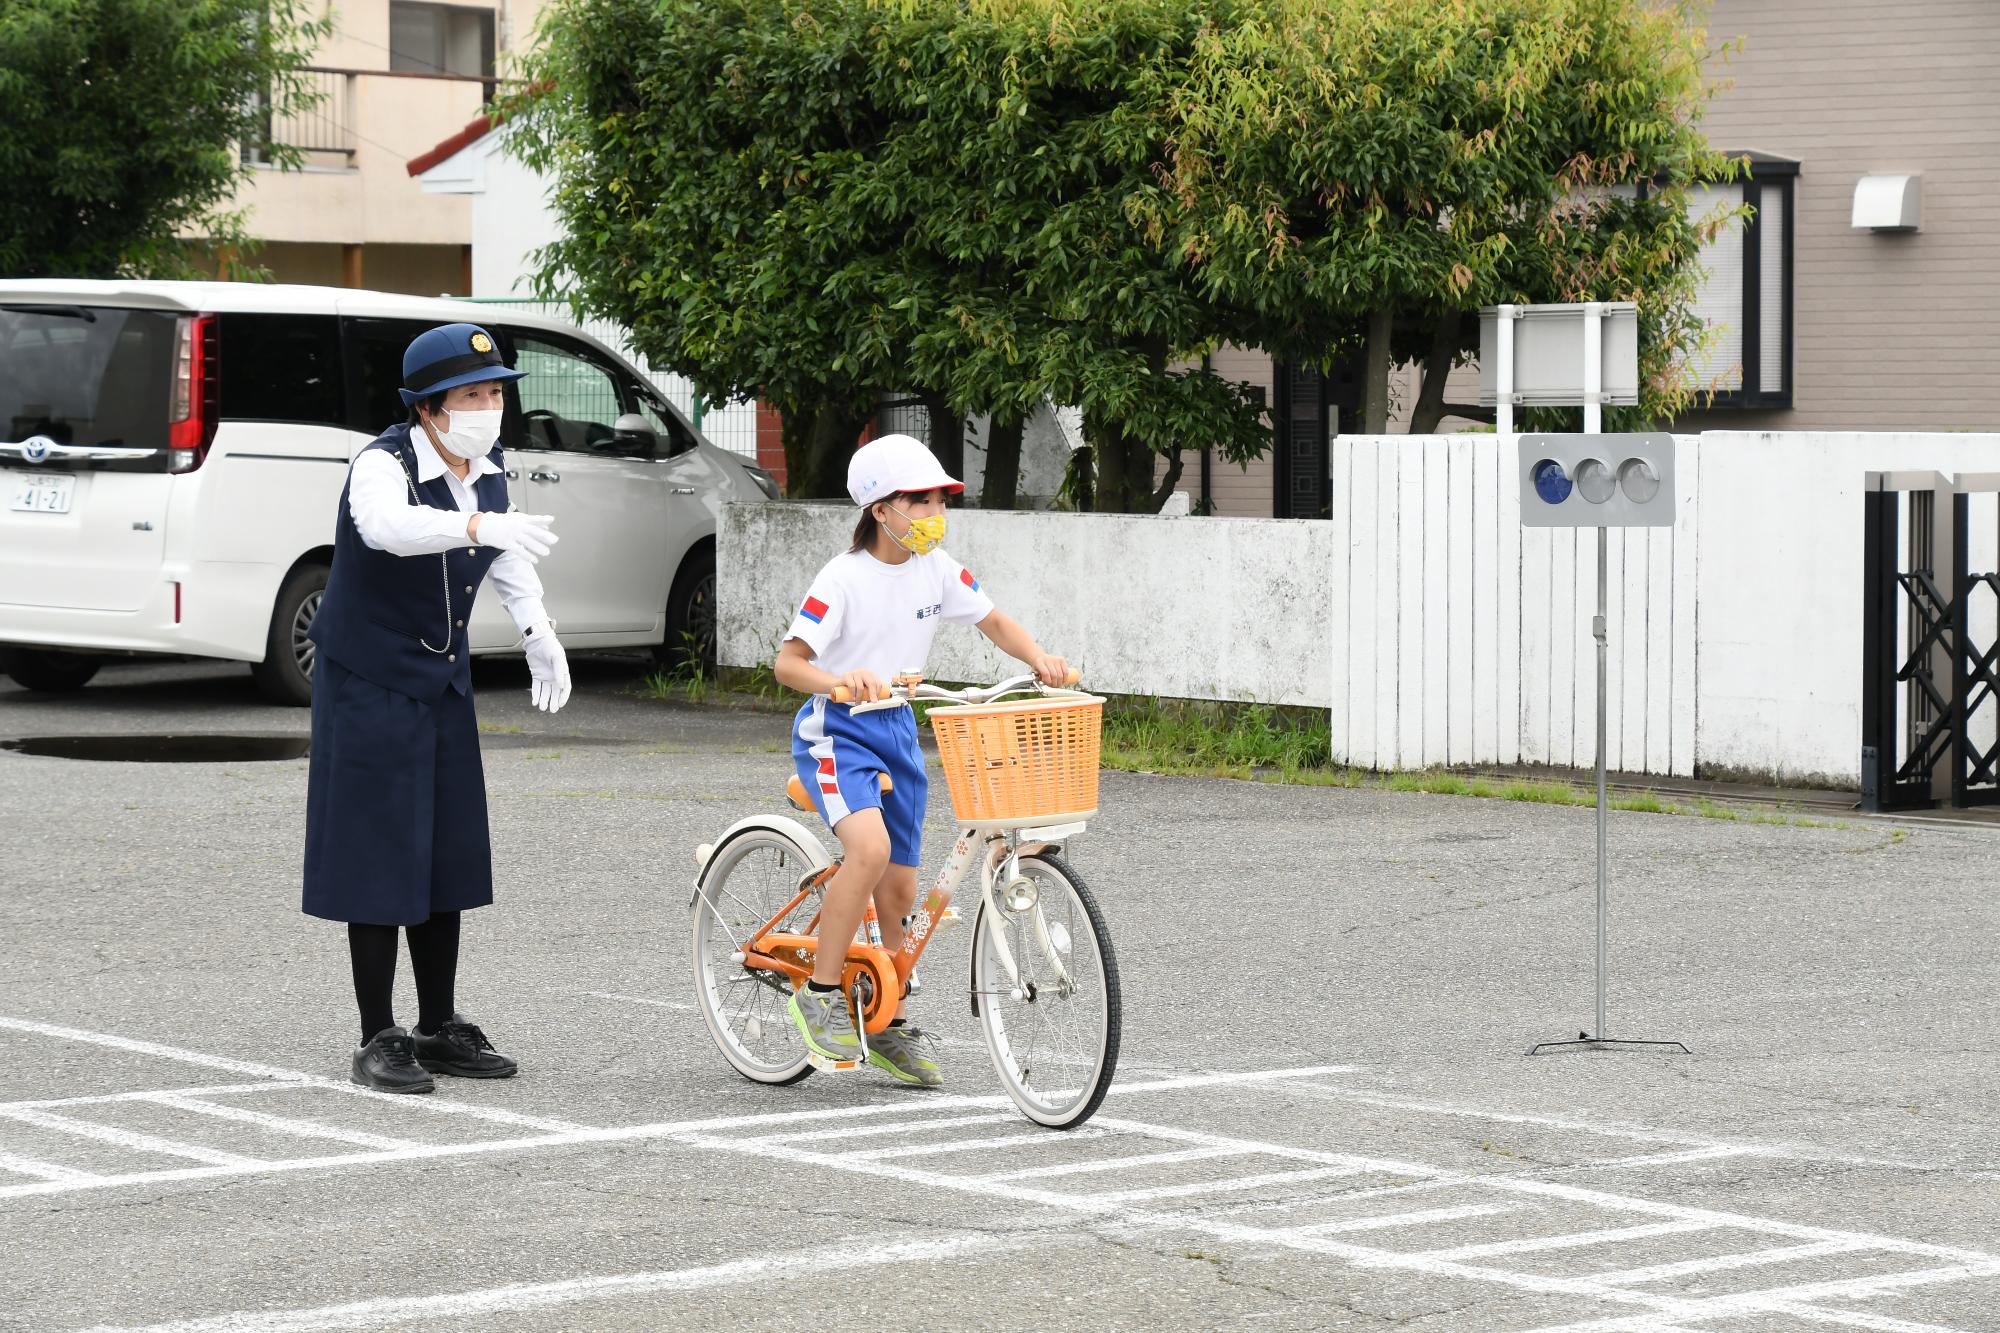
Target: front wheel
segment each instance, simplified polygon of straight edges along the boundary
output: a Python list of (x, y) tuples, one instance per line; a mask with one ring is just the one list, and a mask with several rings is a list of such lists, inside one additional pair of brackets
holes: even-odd
[[(1101, 911), (1083, 881), (1063, 859), (1051, 853), (1020, 857), (1019, 872), (1036, 888), (1034, 907), (1018, 913), (1003, 907), (997, 913), (982, 898), (972, 939), (972, 990), (981, 1034), (1006, 1093), (1029, 1119), (1055, 1129), (1079, 1127), (1098, 1109), (1112, 1082), (1119, 1050), (1121, 1025), (1120, 985), (1115, 957)], [(1003, 939), (1019, 973), (1018, 989), (1005, 967), (997, 944)], [(1037, 912), (1046, 926), (1047, 949), (1034, 922)]]
[[(714, 850), (692, 906), (691, 951), (696, 1002), (713, 1039), (729, 1063), (746, 1078), (771, 1086), (795, 1083), (813, 1072), (806, 1048), (788, 1012), (790, 988), (784, 978), (748, 970), (733, 958), (797, 893), (801, 880), (820, 864), (791, 838), (771, 830), (752, 828)], [(811, 915), (813, 899), (808, 898), (781, 927), (802, 932)]]

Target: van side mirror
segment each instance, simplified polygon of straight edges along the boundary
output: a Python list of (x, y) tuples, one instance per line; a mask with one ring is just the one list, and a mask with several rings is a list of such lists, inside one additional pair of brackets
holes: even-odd
[(621, 451), (642, 455), (650, 455), (656, 452), (658, 447), (657, 436), (644, 417), (635, 413), (627, 413), (618, 417), (613, 425), (613, 440), (615, 447)]

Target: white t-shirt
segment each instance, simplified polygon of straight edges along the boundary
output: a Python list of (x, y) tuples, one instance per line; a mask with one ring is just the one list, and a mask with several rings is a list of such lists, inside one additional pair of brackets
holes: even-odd
[(864, 550), (835, 556), (818, 573), (784, 637), (803, 640), (814, 652), (813, 664), (836, 677), (865, 668), (885, 679), (905, 670), (923, 671), (939, 621), (976, 625), (995, 609), (972, 573), (941, 548), (892, 566)]

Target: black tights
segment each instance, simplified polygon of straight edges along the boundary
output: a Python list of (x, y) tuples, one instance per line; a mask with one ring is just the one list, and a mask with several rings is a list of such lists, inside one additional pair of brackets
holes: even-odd
[[(434, 913), (428, 921), (405, 927), (419, 1002), (418, 1030), (433, 1035), (454, 1013), (454, 993), (460, 934), (460, 912)], [(393, 1016), (393, 987), (397, 957), (397, 926), (349, 923), (349, 939), (354, 988), (360, 1015), (363, 1044), (396, 1023)]]

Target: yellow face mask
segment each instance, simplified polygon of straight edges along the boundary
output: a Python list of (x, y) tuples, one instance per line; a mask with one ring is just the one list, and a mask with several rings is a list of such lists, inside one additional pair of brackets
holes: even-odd
[(925, 555), (936, 549), (941, 544), (946, 532), (946, 517), (942, 513), (922, 518), (912, 518), (891, 504), (891, 509), (906, 520), (909, 526), (906, 533), (892, 538), (901, 546), (915, 555)]

